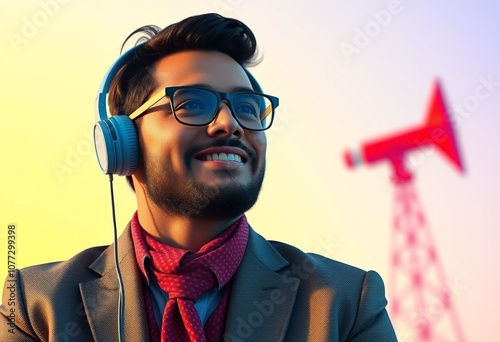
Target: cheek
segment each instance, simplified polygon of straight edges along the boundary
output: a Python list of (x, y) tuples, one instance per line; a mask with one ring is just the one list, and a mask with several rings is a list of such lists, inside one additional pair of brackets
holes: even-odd
[(157, 163), (161, 165), (168, 165), (179, 172), (184, 172), (183, 154), (182, 150), (183, 142), (186, 138), (182, 133), (182, 131), (176, 129), (175, 123), (164, 124), (166, 123), (152, 122), (150, 125), (142, 124), (140, 131), (142, 143), (142, 148), (146, 156), (146, 161), (152, 163)]
[(257, 154), (258, 157), (261, 163), (265, 158), (267, 145), (267, 141), (266, 136), (264, 132), (255, 132), (248, 138), (251, 142), (253, 148)]

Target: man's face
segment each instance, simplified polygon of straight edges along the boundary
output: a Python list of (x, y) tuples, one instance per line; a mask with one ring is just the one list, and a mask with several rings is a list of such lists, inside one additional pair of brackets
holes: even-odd
[[(159, 207), (166, 212), (190, 217), (223, 219), (236, 218), (250, 208), (256, 201), (263, 181), (265, 166), (266, 138), (263, 132), (248, 131), (242, 128), (235, 119), (226, 103), (222, 103), (216, 118), (207, 126), (196, 127), (183, 125), (176, 120), (170, 109), (169, 100), (165, 97), (137, 121), (141, 151), (141, 167), (134, 177), (145, 186), (147, 196)], [(232, 92), (243, 89), (252, 89), (249, 79), (241, 66), (228, 56), (218, 52), (186, 51), (168, 56), (160, 60), (153, 69), (158, 87), (154, 93), (166, 87), (192, 85), (202, 86), (221, 92)]]

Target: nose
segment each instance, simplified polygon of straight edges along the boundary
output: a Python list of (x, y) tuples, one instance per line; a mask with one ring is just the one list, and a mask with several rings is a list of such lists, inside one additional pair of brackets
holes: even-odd
[(220, 107), (216, 117), (208, 126), (207, 130), (209, 135), (215, 137), (229, 138), (231, 137), (242, 138), (244, 134), (244, 130), (243, 129), (236, 120), (231, 111), (226, 101), (223, 101)]

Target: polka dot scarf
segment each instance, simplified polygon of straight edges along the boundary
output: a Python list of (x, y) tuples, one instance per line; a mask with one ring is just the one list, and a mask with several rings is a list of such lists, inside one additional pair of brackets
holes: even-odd
[(147, 252), (151, 258), (152, 272), (162, 290), (168, 293), (169, 299), (166, 304), (162, 318), (161, 331), (161, 342), (186, 341), (221, 341), (228, 294), (226, 292), (219, 306), (209, 318), (204, 329), (194, 305), (197, 299), (205, 293), (215, 288), (221, 288), (227, 284), (237, 269), (243, 257), (248, 239), (248, 224), (244, 214), (240, 219), (215, 238), (205, 245), (196, 253), (162, 244), (147, 234), (141, 234)]

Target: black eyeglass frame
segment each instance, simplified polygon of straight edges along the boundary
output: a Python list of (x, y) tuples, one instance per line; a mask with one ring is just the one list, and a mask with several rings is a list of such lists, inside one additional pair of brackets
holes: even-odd
[[(167, 87), (154, 94), (151, 98), (129, 115), (129, 119), (133, 120), (144, 114), (149, 109), (164, 97), (168, 97), (170, 106), (176, 120), (183, 125), (199, 127), (209, 125), (216, 118), (220, 110), (221, 103), (226, 100), (232, 115), (241, 127), (247, 130), (254, 131), (264, 131), (270, 128), (274, 122), (275, 110), (279, 105), (279, 98), (274, 96), (253, 91), (242, 91), (225, 93), (204, 87), (194, 86), (175, 86), (173, 87)], [(211, 118), (207, 123), (199, 124), (195, 124), (183, 122), (177, 117), (173, 103), (173, 97), (176, 91), (182, 89), (199, 89), (210, 92), (216, 96), (217, 102), (216, 108)], [(242, 124), (235, 114), (235, 112), (232, 106), (232, 100), (235, 95), (245, 95), (243, 94), (258, 95), (267, 98), (271, 103), (269, 111), (269, 105), (260, 117), (260, 121), (265, 120), (271, 113), (271, 120), (268, 126), (261, 129), (249, 128)]]

